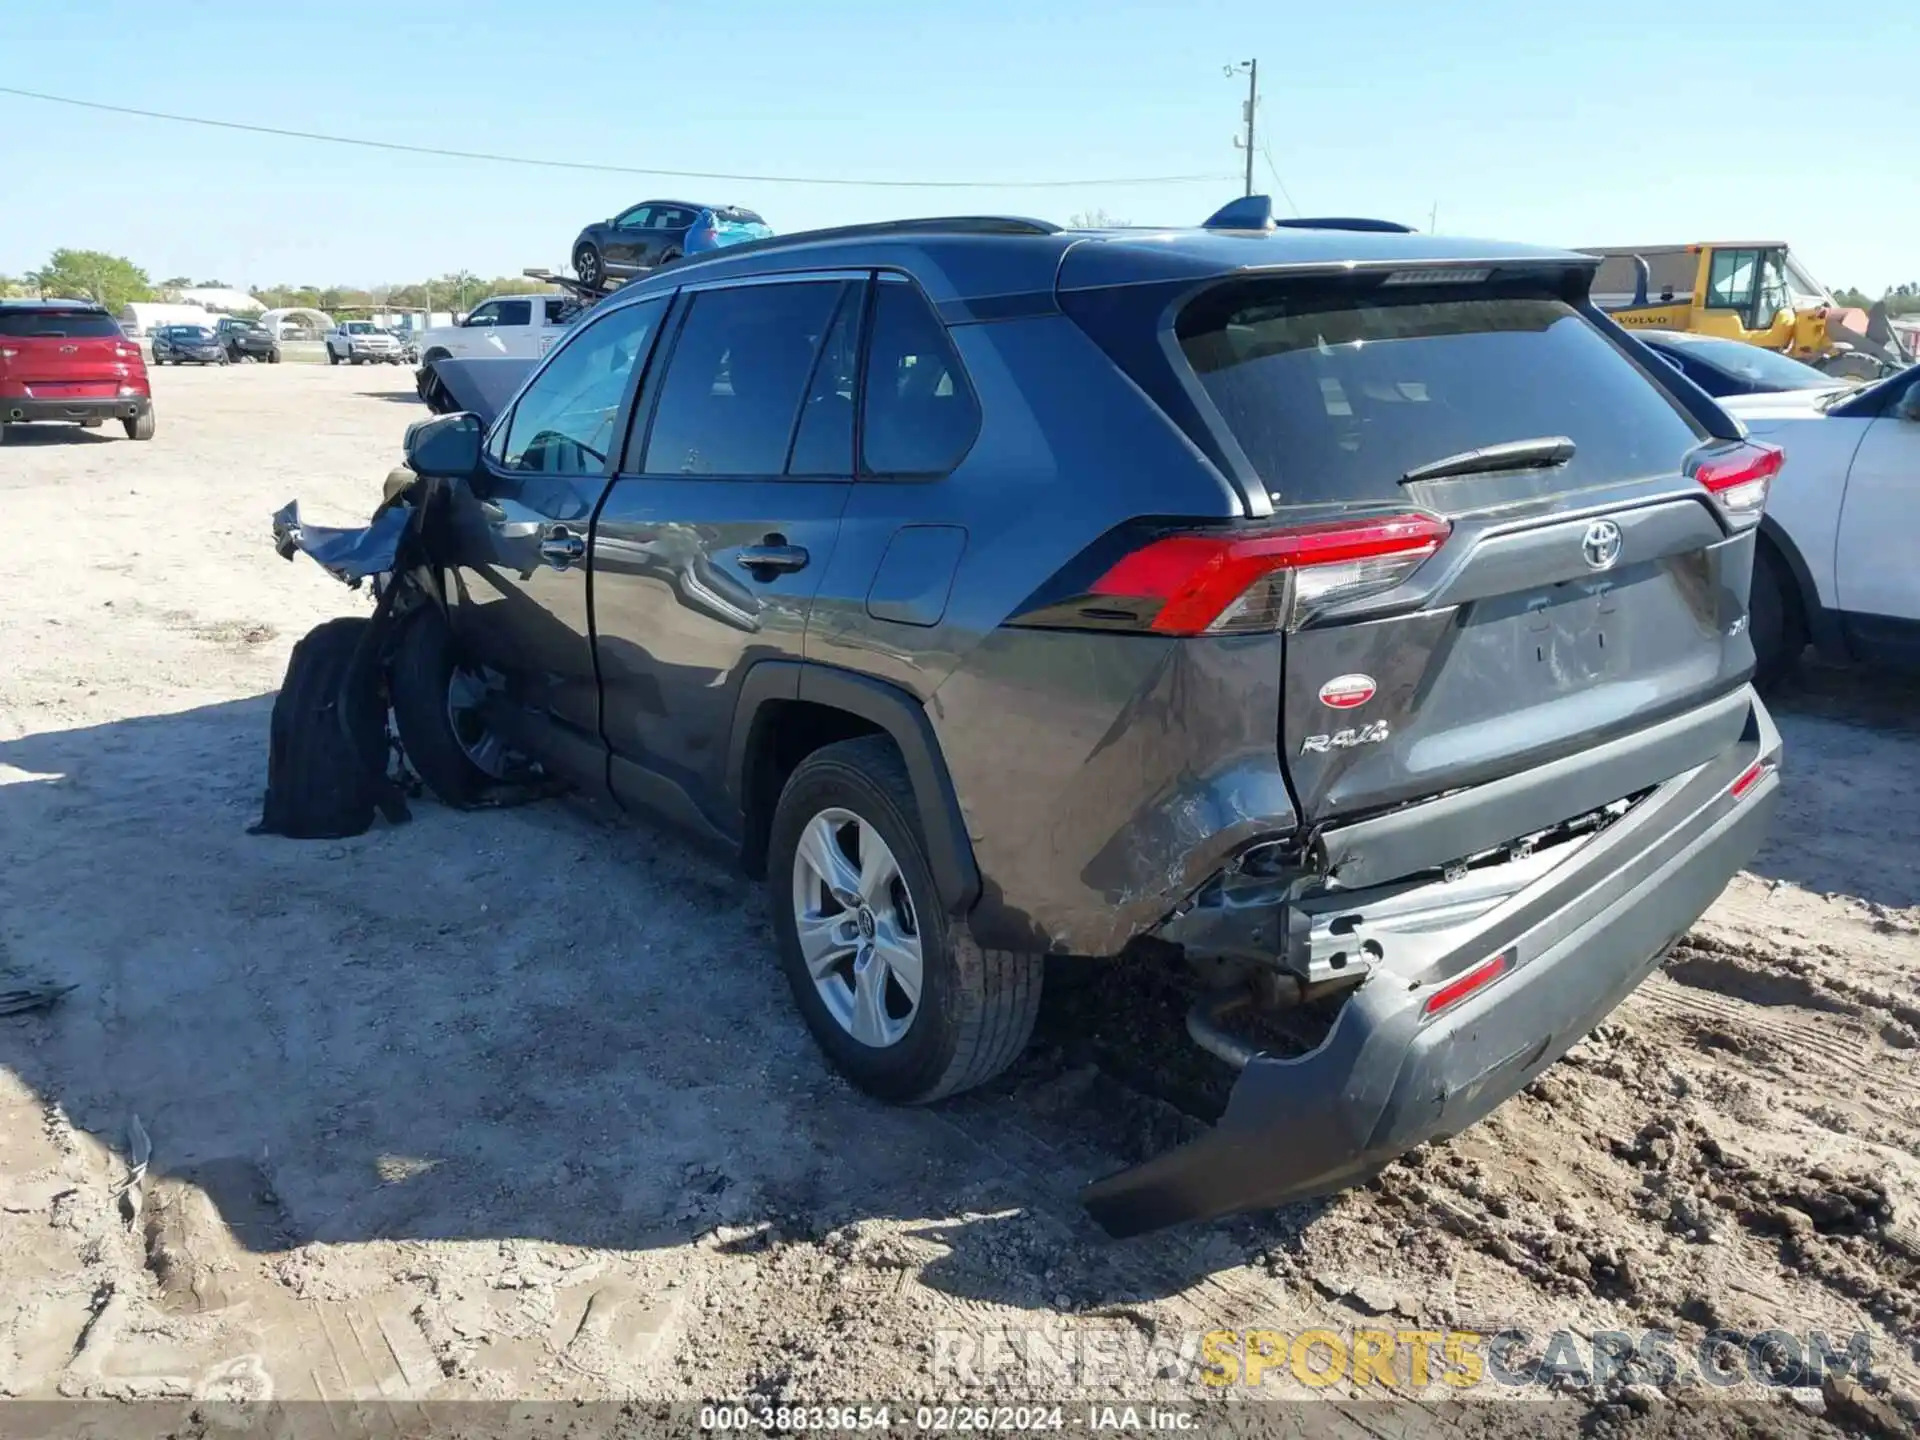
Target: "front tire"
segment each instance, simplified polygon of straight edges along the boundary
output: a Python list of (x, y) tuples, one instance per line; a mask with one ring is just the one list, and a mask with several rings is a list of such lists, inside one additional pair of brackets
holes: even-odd
[(275, 346), (269, 353), (267, 359), (269, 364), (277, 364), (281, 363), (281, 352), (279, 348)]
[(138, 441), (148, 441), (153, 438), (155, 431), (155, 415), (151, 410), (140, 415), (122, 420), (128, 439)]
[(1029, 1040), (1038, 1011), (1044, 962), (1039, 955), (981, 949), (965, 924), (945, 915), (933, 882), (910, 778), (897, 747), (886, 737), (866, 737), (823, 747), (803, 761), (787, 782), (773, 817), (768, 856), (768, 885), (781, 957), (803, 1019), (836, 1068), (867, 1093), (892, 1103), (927, 1103), (980, 1085), (1013, 1064)]
[(327, 349), (328, 361), (330, 365), (338, 365), (340, 362), (340, 358), (336, 351), (329, 345)]
[(1771, 691), (1791, 676), (1807, 643), (1807, 631), (1798, 596), (1785, 565), (1775, 548), (1764, 540), (1756, 540), (1749, 603), (1749, 623), (1756, 660), (1754, 682), (1761, 691)]
[(509, 761), (504, 745), (481, 725), (475, 712), (486, 685), (462, 663), (457, 644), (443, 616), (436, 609), (422, 608), (407, 619), (398, 636), (389, 677), (390, 697), (396, 728), (409, 765), (436, 797), (452, 808), (466, 808), (475, 803), (492, 783), (506, 775)]

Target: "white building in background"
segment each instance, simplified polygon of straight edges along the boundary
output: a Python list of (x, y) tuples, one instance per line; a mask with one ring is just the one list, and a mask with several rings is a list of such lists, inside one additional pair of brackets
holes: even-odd
[(162, 302), (132, 302), (124, 307), (118, 318), (125, 333), (131, 337), (148, 336), (156, 326), (173, 325), (198, 325), (210, 327), (216, 323), (216, 316), (205, 307), (197, 304)]
[(264, 303), (246, 292), (222, 287), (187, 287), (176, 292), (181, 303), (194, 304), (214, 313), (238, 315), (257, 315), (267, 308)]

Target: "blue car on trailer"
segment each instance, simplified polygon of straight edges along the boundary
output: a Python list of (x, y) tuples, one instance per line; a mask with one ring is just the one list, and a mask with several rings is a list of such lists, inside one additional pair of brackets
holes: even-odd
[(700, 254), (748, 241), (769, 238), (774, 233), (759, 214), (745, 207), (652, 199), (636, 205), (607, 220), (590, 224), (579, 233), (572, 250), (573, 267), (581, 282), (596, 290), (610, 279), (623, 279), (648, 272), (686, 256)]

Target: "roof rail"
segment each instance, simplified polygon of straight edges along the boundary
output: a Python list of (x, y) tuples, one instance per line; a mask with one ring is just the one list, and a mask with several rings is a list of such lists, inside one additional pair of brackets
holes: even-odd
[(1283, 219), (1274, 222), (1278, 227), (1319, 230), (1338, 230), (1377, 233), (1416, 233), (1412, 227), (1387, 220), (1359, 217), (1316, 217)]
[(742, 253), (759, 253), (786, 247), (831, 240), (919, 235), (983, 235), (1038, 236), (1060, 233), (1062, 228), (1049, 222), (1023, 217), (981, 215), (937, 217), (865, 223), (787, 233), (729, 245), (682, 259), (676, 266), (720, 259)]

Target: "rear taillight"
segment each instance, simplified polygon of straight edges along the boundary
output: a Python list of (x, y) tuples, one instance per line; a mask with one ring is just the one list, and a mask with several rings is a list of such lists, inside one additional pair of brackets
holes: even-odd
[(0, 346), (0, 360), (10, 359), (18, 356), (20, 352), (17, 348)]
[[(1242, 633), (1298, 628), (1316, 609), (1396, 587), (1438, 549), (1451, 530), (1447, 522), (1424, 514), (1402, 513), (1362, 519), (1317, 523), (1272, 530), (1186, 533), (1160, 537), (1122, 556), (1089, 586), (1079, 609), (1098, 624), (1125, 617), (1153, 633), (1181, 636)], [(1048, 607), (1056, 621), (1072, 606)]]
[(1690, 466), (1690, 475), (1713, 494), (1722, 509), (1732, 521), (1743, 524), (1757, 521), (1764, 509), (1772, 478), (1780, 472), (1784, 462), (1784, 451), (1774, 446), (1749, 441), (1698, 453)]
[(116, 356), (121, 359), (137, 358), (140, 352), (136, 347), (124, 345), (116, 345), (115, 350)]

